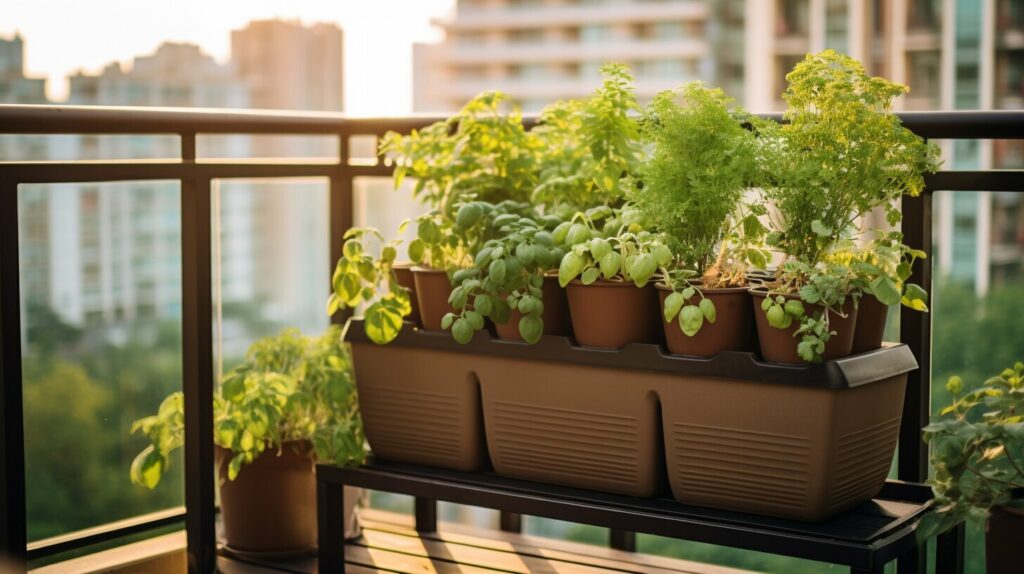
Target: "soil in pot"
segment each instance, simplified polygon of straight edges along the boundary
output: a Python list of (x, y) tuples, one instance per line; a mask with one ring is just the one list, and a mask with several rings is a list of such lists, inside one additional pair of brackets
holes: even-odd
[(660, 343), (662, 329), (658, 326), (660, 313), (656, 292), (652, 284), (639, 288), (628, 282), (599, 280), (587, 286), (575, 279), (567, 286), (567, 295), (574, 338), (579, 345), (593, 347), (615, 349), (621, 348), (631, 343)]
[(410, 291), (410, 300), (412, 311), (406, 320), (411, 322), (417, 325), (421, 325), (421, 319), (420, 315), (414, 276), (412, 269), (413, 265), (410, 263), (398, 263), (393, 266), (393, 270), (400, 285)]
[[(544, 309), (542, 315), (544, 324), (543, 333), (547, 335), (570, 336), (570, 322), (565, 290), (560, 287), (557, 276), (547, 276), (544, 281), (542, 288)], [(519, 331), (518, 324), (522, 314), (516, 310), (511, 313), (508, 323), (500, 324), (495, 323), (495, 328), (499, 337), (503, 339), (522, 339)]]
[[(708, 289), (701, 290), (705, 297), (712, 301), (716, 310), (716, 320), (713, 324), (705, 321), (698, 332), (692, 336), (685, 335), (679, 326), (678, 317), (669, 322), (664, 320), (664, 313), (661, 314), (668, 351), (675, 354), (711, 357), (725, 350), (746, 351), (750, 349), (753, 318), (751, 312), (749, 287), (730, 288)], [(665, 298), (673, 291), (664, 284), (657, 285), (663, 311)], [(695, 304), (701, 296), (697, 295), (690, 301)]]
[(852, 353), (859, 353), (877, 349), (882, 346), (883, 338), (889, 309), (873, 295), (866, 293), (860, 299), (857, 313), (857, 317), (852, 346)]
[(452, 289), (451, 283), (445, 271), (416, 266), (411, 269), (414, 277), (416, 299), (418, 304), (422, 328), (429, 330), (441, 330), (441, 323), (444, 315), (455, 311), (448, 302)]
[[(308, 441), (289, 441), (282, 444), (280, 451), (270, 448), (250, 463), (243, 466), (234, 481), (227, 480), (227, 467), (234, 455), (230, 450), (215, 445), (215, 454), (218, 471), (222, 519), (226, 546), (235, 554), (269, 557), (282, 557), (306, 554), (316, 549), (317, 539), (316, 480), (311, 446)], [(354, 511), (360, 490), (346, 487), (345, 511), (346, 537), (358, 536), (359, 530)]]
[(1024, 511), (1008, 507), (995, 507), (992, 511), (987, 523), (986, 546), (986, 570), (988, 574), (1016, 574), (1024, 570)]
[[(797, 353), (799, 338), (794, 336), (800, 324), (796, 321), (787, 329), (776, 329), (769, 324), (766, 313), (761, 306), (764, 299), (767, 295), (767, 289), (754, 288), (750, 290), (752, 297), (755, 320), (761, 355), (764, 360), (778, 363), (801, 364), (806, 363)], [(826, 343), (823, 355), (824, 360), (846, 357), (851, 354), (854, 334), (857, 320), (857, 308), (852, 298), (848, 298), (842, 309), (845, 317), (834, 314), (830, 315), (830, 330), (837, 332)], [(819, 313), (821, 309), (818, 305), (804, 305), (808, 313)], [(788, 299), (798, 299), (798, 295), (784, 295)]]

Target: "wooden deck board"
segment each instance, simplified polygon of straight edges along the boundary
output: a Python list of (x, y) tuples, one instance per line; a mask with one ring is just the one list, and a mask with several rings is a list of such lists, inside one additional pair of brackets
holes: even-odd
[[(363, 537), (346, 544), (347, 571), (351, 573), (387, 572), (406, 574), (492, 574), (496, 573), (515, 574), (744, 574), (745, 571), (686, 561), (619, 551), (604, 547), (554, 540), (540, 537), (441, 523), (441, 533), (417, 533), (412, 527), (411, 517), (364, 508), (361, 515), (364, 529)], [(317, 571), (315, 558), (307, 557), (284, 561), (247, 560), (221, 557), (222, 570), (228, 574), (269, 574), (273, 572), (312, 574)]]

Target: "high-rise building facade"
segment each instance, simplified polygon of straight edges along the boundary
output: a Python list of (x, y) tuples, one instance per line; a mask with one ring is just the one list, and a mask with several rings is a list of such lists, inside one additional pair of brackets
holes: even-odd
[[(453, 111), (479, 92), (496, 89), (507, 92), (527, 111), (536, 111), (553, 100), (585, 96), (593, 90), (602, 64), (610, 60), (629, 64), (636, 76), (637, 95), (645, 101), (661, 90), (695, 79), (710, 81), (730, 70), (726, 64), (736, 61), (717, 56), (718, 26), (736, 2), (707, 2), (700, 0), (607, 0), (467, 0), (458, 2), (454, 15), (434, 22), (444, 30), (445, 40), (438, 44), (418, 44), (414, 46), (414, 111)], [(715, 68), (723, 62), (723, 71)]]

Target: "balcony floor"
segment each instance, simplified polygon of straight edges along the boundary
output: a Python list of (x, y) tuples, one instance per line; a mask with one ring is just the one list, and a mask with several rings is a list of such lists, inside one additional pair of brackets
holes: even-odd
[[(412, 527), (411, 517), (364, 508), (361, 515), (364, 528), (363, 537), (346, 546), (347, 572), (357, 574), (383, 571), (399, 573), (480, 573), (497, 571), (527, 574), (607, 573), (696, 574), (742, 574), (746, 571), (708, 565), (686, 561), (618, 551), (602, 547), (442, 523), (438, 533), (419, 534)], [(308, 573), (317, 572), (314, 558), (272, 563), (257, 563), (222, 557), (219, 561), (220, 571), (226, 574), (269, 574), (275, 572)]]

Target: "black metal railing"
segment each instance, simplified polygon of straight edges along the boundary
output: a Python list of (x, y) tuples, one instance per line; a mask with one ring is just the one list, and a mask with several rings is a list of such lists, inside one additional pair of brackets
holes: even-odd
[[(406, 132), (440, 119), (435, 117), (351, 118), (339, 114), (135, 108), (22, 106), (0, 106), (0, 134), (123, 134), (174, 135), (181, 139), (179, 160), (16, 162), (0, 163), (0, 493), (0, 553), (22, 563), (167, 523), (173, 517), (166, 513), (28, 545), (26, 537), (25, 475), (20, 298), (18, 190), (22, 184), (177, 180), (181, 187), (183, 386), (185, 397), (185, 497), (189, 571), (213, 572), (216, 560), (212, 397), (214, 392), (213, 319), (211, 283), (211, 181), (220, 178), (324, 177), (329, 181), (329, 236), (331, 261), (340, 257), (341, 236), (353, 223), (353, 178), (390, 175), (390, 168), (379, 162), (374, 166), (350, 159), (349, 138), (362, 135), (379, 136), (389, 130)], [(929, 417), (931, 319), (928, 314), (904, 311), (901, 315), (901, 339), (911, 347), (921, 367), (908, 380), (898, 459), (898, 478), (918, 482), (927, 478), (927, 451), (919, 432)], [(196, 137), (208, 134), (326, 135), (338, 138), (337, 162), (196, 160)], [(903, 200), (903, 229), (907, 245), (932, 253), (932, 191), (993, 191), (1024, 192), (1024, 170), (986, 171), (943, 171), (927, 178), (927, 194)], [(933, 139), (1024, 139), (1024, 111), (991, 112), (916, 112), (901, 114), (905, 124), (921, 136)], [(931, 287), (931, 258), (915, 268), (913, 282)], [(925, 563), (920, 552), (908, 565), (901, 560), (901, 571), (920, 572)], [(518, 525), (515, 516), (505, 516), (501, 524)], [(627, 548), (632, 543), (620, 536), (616, 543)]]

